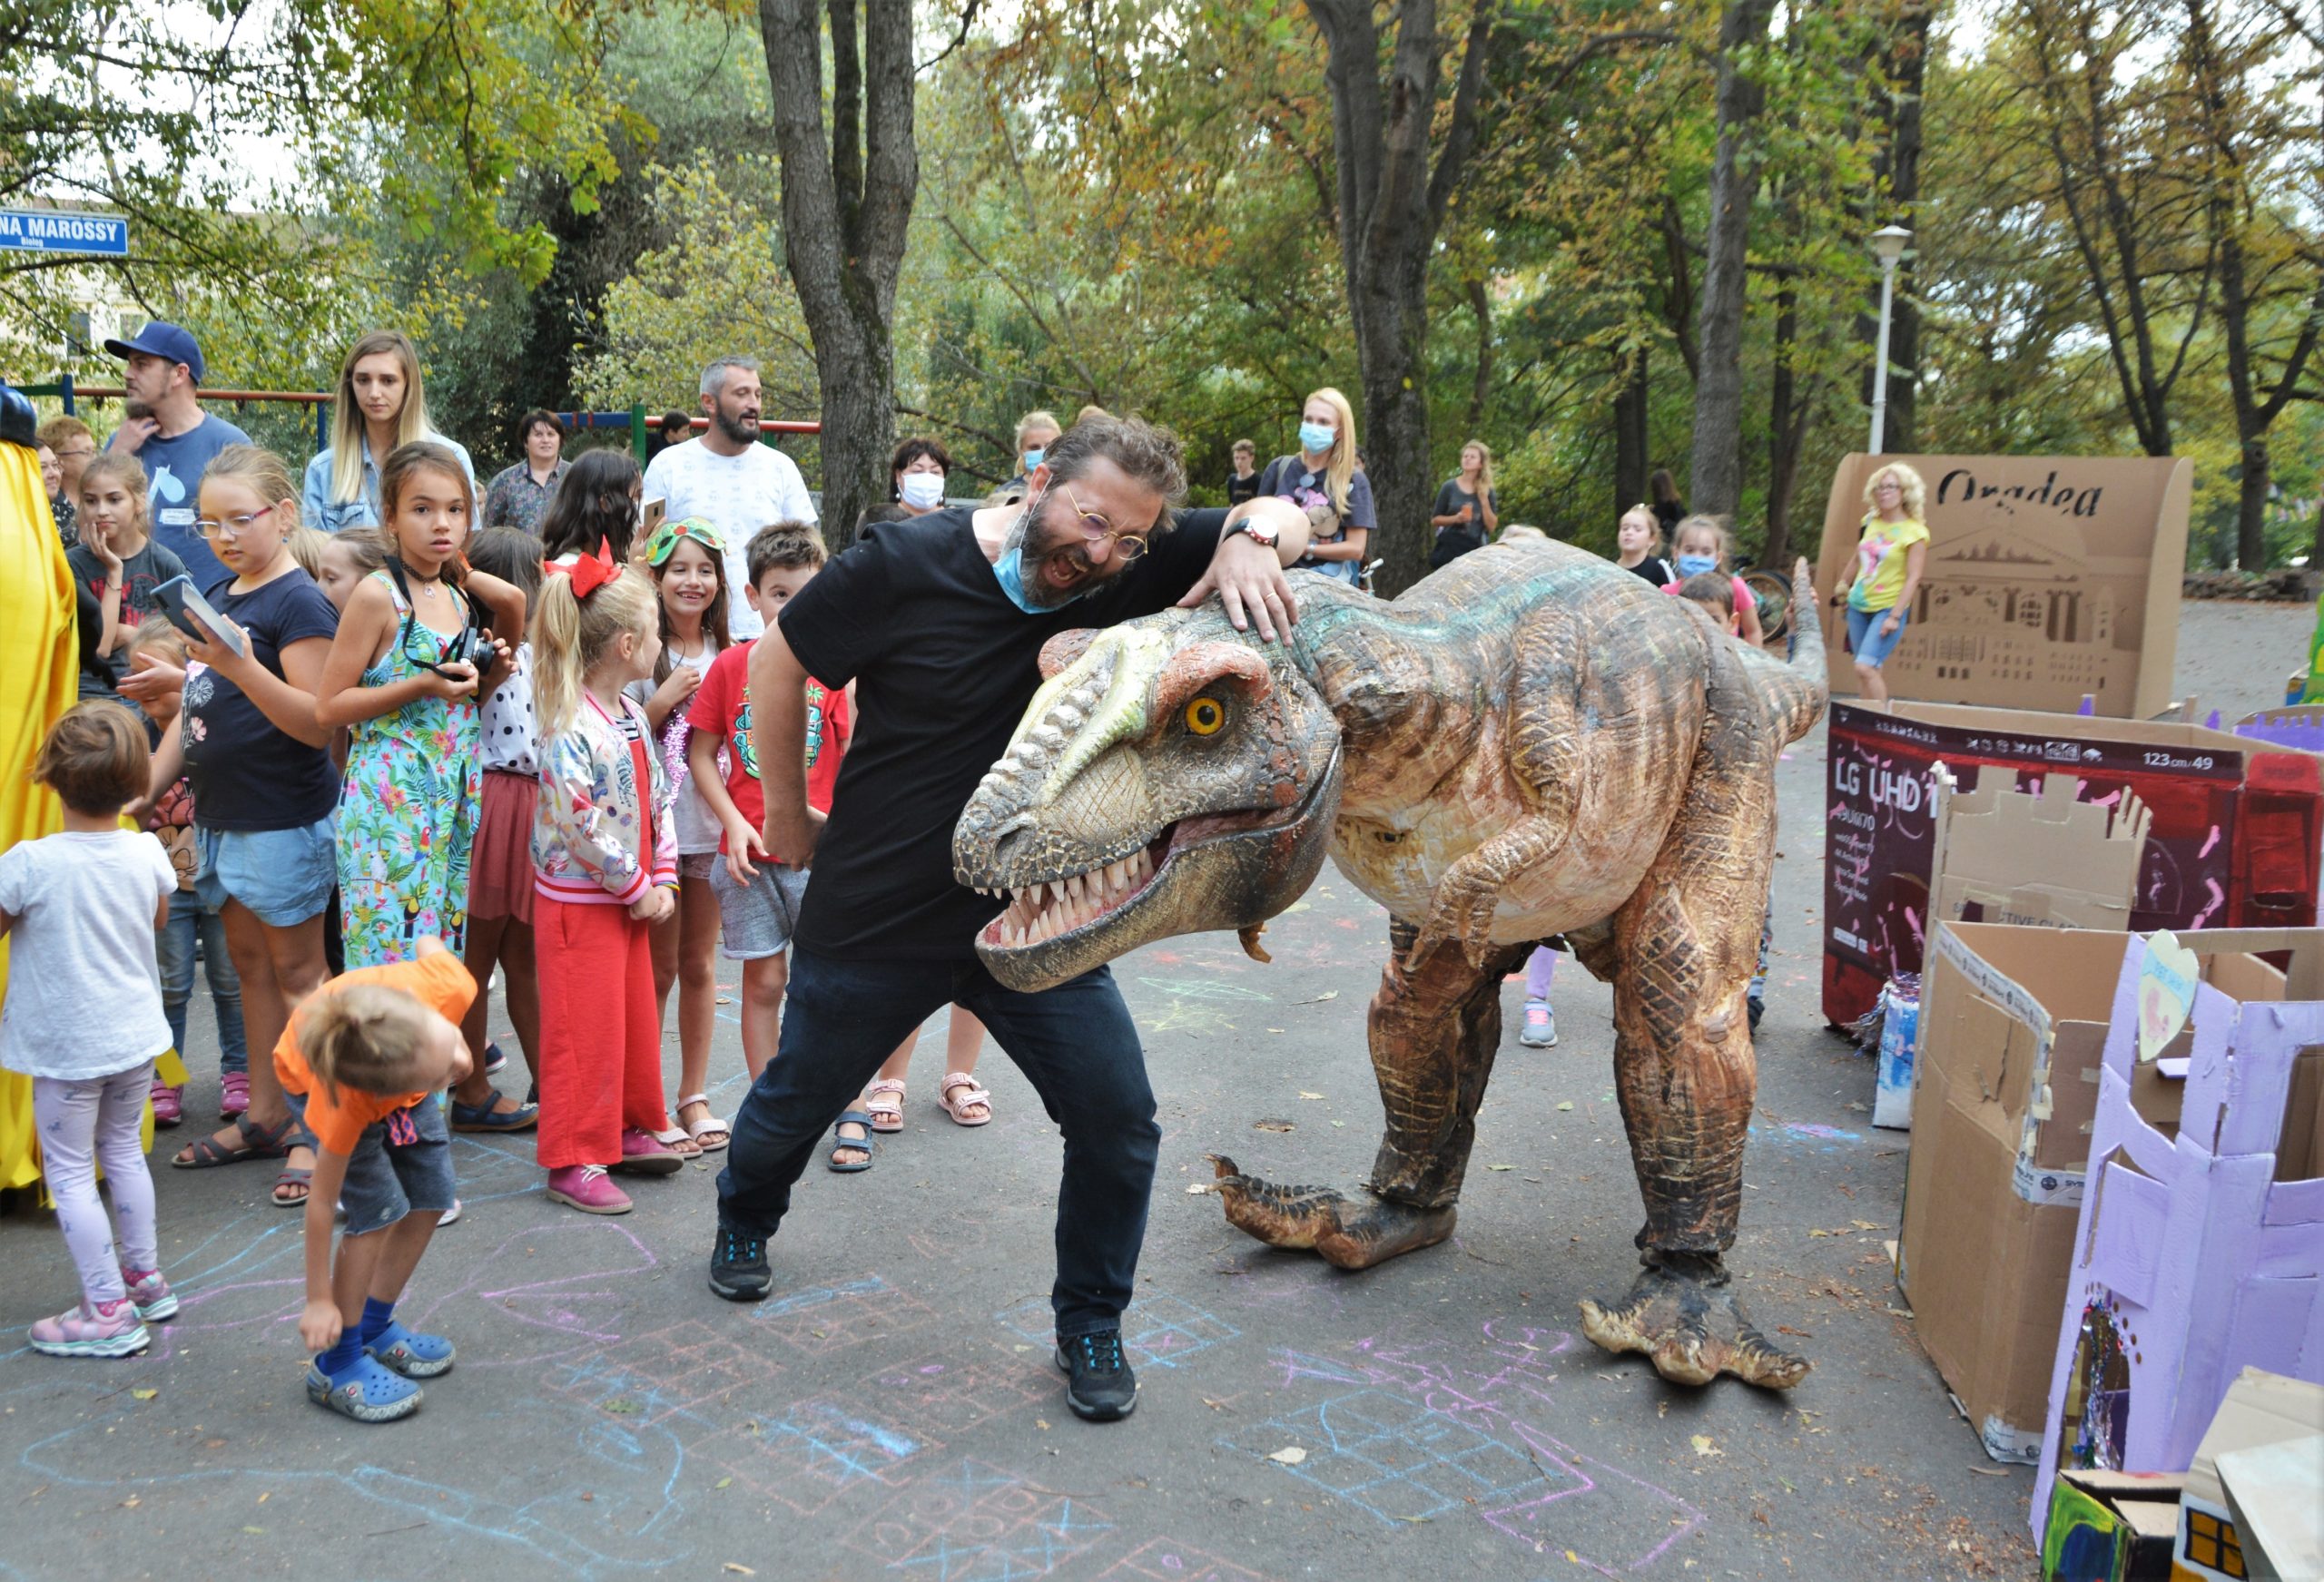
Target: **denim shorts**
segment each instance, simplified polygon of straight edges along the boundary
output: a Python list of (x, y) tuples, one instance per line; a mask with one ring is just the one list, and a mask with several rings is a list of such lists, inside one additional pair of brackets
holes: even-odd
[(723, 953), (727, 958), (746, 961), (778, 956), (790, 948), (809, 877), (806, 872), (762, 859), (754, 863), (754, 876), (747, 885), (735, 883), (722, 856), (711, 870), (710, 883), (720, 909)]
[[(390, 1227), (413, 1212), (448, 1213), (455, 1202), (455, 1182), (444, 1105), (432, 1093), (408, 1112), (417, 1135), (416, 1141), (400, 1145), (388, 1140), (388, 1122), (377, 1122), (366, 1126), (350, 1157), (339, 1195), (350, 1236)], [(308, 1096), (285, 1092), (292, 1114), (304, 1125)]]
[[(1860, 611), (1851, 604), (1846, 610), (1849, 648), (1857, 665), (1878, 669), (1901, 640), (1909, 624), (1909, 613), (1900, 608), (1868, 611)], [(1894, 634), (1884, 634), (1882, 628), (1886, 618), (1893, 614), (1898, 617), (1898, 625)]]
[(334, 818), (328, 815), (307, 827), (272, 830), (231, 830), (195, 822), (196, 893), (205, 909), (220, 910), (228, 899), (238, 901), (269, 927), (288, 928), (303, 922), (325, 911), (337, 881)]

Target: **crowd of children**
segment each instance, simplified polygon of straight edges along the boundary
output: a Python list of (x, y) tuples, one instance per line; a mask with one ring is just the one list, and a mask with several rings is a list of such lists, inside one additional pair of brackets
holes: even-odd
[[(440, 1220), (456, 1214), (448, 1134), (534, 1128), (550, 1199), (596, 1215), (631, 1208), (614, 1174), (667, 1174), (728, 1139), (707, 1098), (717, 948), (743, 963), (744, 1055), (753, 1077), (776, 1049), (788, 940), (805, 879), (765, 850), (747, 683), (749, 645), (730, 640), (726, 538), (699, 518), (671, 522), (635, 546), (634, 477), (570, 491), (559, 552), (513, 528), (474, 534), (475, 488), (458, 454), (426, 437), (396, 447), (375, 468), (380, 526), (320, 534), (300, 523), (300, 490), (281, 458), (250, 445), (222, 450), (203, 474), (195, 532), (227, 571), (184, 605), (185, 565), (151, 538), (145, 477), (134, 462), (100, 456), (82, 474), (71, 570), (84, 604), (84, 698), (50, 730), (36, 772), (66, 805), (64, 832), (0, 853), (0, 930), (15, 939), (0, 1062), (33, 1077), (48, 1183), (84, 1285), (80, 1303), (33, 1327), (33, 1346), (59, 1355), (129, 1356), (176, 1306), (158, 1272), (153, 1187), (138, 1135), (148, 1100), (160, 1126), (182, 1119), (185, 1022), (198, 957), (207, 968), (219, 1026), (225, 1128), (177, 1152), (180, 1169), (270, 1161), (274, 1203), (306, 1214), (311, 1398), (365, 1422), (403, 1416), (454, 1357), (450, 1342), (396, 1324), (392, 1307)], [(812, 526), (771, 524), (745, 546), (748, 609), (767, 620), (822, 564)], [(845, 694), (809, 686), (811, 782), (825, 806), (851, 731)], [(497, 971), (534, 1089), (521, 1103), (494, 1088), (483, 991)], [(675, 1125), (662, 1092), (662, 1014), (678, 989), (682, 1093)], [(98, 1000), (122, 1007), (94, 1039), (79, 1010)], [(116, 1230), (94, 1188), (99, 1168), (112, 1185)]]

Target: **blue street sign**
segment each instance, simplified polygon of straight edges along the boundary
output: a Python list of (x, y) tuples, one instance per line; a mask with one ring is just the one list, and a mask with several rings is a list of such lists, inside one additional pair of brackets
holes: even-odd
[(93, 213), (0, 209), (0, 250), (57, 251), (125, 257), (129, 247), (128, 222), (123, 217)]

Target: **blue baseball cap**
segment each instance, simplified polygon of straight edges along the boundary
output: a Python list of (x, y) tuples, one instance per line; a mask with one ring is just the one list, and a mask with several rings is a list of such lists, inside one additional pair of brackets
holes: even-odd
[(186, 365), (196, 386), (204, 379), (205, 367), (200, 344), (192, 333), (181, 326), (160, 320), (152, 320), (132, 339), (108, 339), (103, 344), (106, 352), (125, 359), (133, 353), (142, 353)]

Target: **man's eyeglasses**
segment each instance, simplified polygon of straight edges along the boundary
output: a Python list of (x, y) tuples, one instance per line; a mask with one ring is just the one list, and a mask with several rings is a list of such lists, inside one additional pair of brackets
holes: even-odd
[(199, 536), (206, 541), (223, 536), (238, 539), (249, 530), (251, 524), (272, 512), (277, 507), (269, 506), (257, 512), (237, 515), (222, 519), (200, 518), (193, 525)]
[(1133, 562), (1144, 555), (1147, 548), (1147, 535), (1124, 533), (1112, 529), (1108, 517), (1080, 506), (1068, 486), (1059, 485), (1060, 489), (1078, 516), (1085, 540), (1091, 545), (1110, 540), (1124, 563)]

